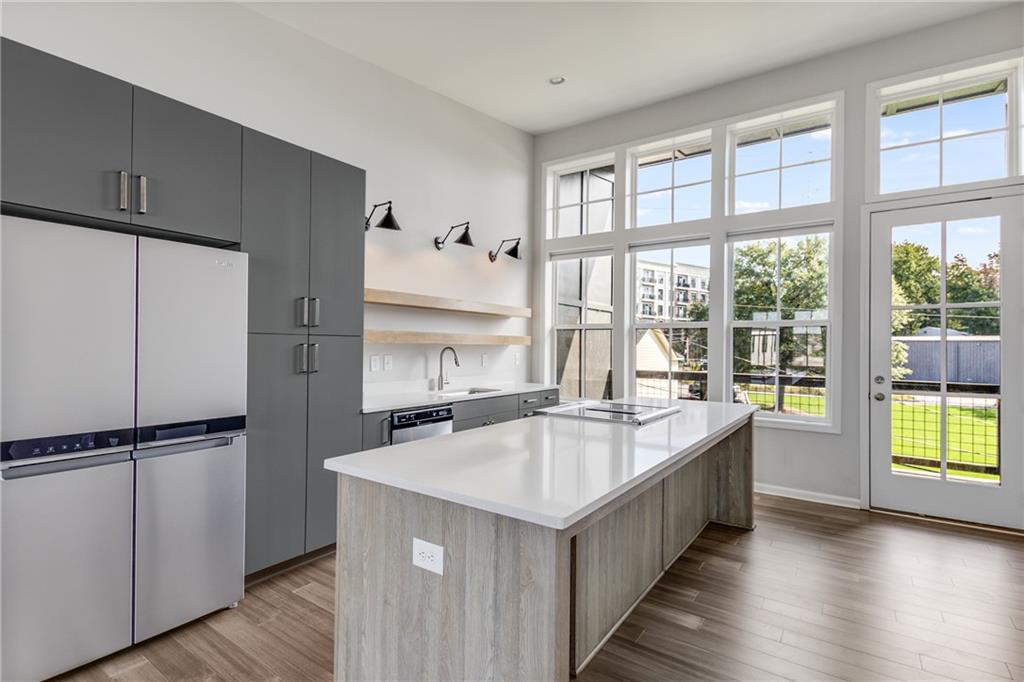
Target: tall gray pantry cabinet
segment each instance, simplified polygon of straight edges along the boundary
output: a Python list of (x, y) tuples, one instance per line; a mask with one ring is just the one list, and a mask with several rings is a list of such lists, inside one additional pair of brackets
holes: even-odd
[(361, 449), (361, 381), (365, 171), (252, 130), (243, 132), (242, 195), (242, 248), (250, 257), (248, 444), (246, 572), (251, 573), (334, 543), (336, 518), (335, 481), (322, 466), (324, 459)]

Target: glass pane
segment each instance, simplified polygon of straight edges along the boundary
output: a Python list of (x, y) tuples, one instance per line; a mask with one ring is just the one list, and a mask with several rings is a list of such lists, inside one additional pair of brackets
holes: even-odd
[(676, 329), (671, 331), (671, 346), (670, 350), (672, 397), (680, 399), (707, 400), (707, 329)]
[(880, 142), (882, 148), (905, 145), (937, 139), (939, 135), (939, 107), (934, 105), (925, 108), (917, 109), (894, 115), (882, 115)]
[(678, 186), (711, 180), (711, 154), (709, 149), (708, 151), (686, 156), (682, 151), (677, 151), (674, 166), (674, 176), (673, 185)]
[(777, 301), (776, 262), (779, 240), (773, 239), (736, 242), (733, 247), (733, 296), (734, 320), (756, 320), (777, 319)]
[(785, 237), (780, 240), (781, 313), (783, 319), (809, 320), (814, 319), (826, 319), (828, 315), (829, 257), (829, 235), (825, 233)]
[(939, 304), (940, 289), (941, 223), (936, 223), (893, 227), (891, 236), (892, 244), (891, 266), (893, 279), (892, 290), (892, 304), (899, 305)]
[(563, 396), (574, 397), (581, 397), (581, 334), (581, 330), (556, 330), (556, 377)]
[(790, 165), (831, 158), (831, 127), (799, 134), (786, 136), (782, 140), (782, 165)]
[(581, 259), (567, 259), (555, 261), (556, 273), (556, 299), (561, 302), (581, 302), (582, 298), (581, 277)]
[(635, 267), (637, 279), (637, 318), (646, 321), (658, 320), (663, 321), (667, 318), (667, 313), (665, 296), (666, 288), (665, 284), (670, 276), (672, 265), (672, 248), (638, 252), (635, 257)]
[(893, 310), (891, 316), (891, 379), (894, 390), (939, 391), (941, 387), (940, 354), (941, 334), (941, 315), (939, 309), (926, 309), (924, 310)]
[(782, 208), (822, 203), (826, 203), (831, 200), (831, 161), (817, 163), (782, 169)]
[(586, 286), (587, 306), (585, 313), (585, 323), (592, 324), (600, 324), (611, 323), (612, 299), (612, 256), (598, 256), (583, 259)]
[(584, 330), (584, 337), (585, 344), (584, 349), (585, 357), (584, 398), (593, 399), (610, 399), (612, 395), (611, 344), (611, 330)]
[(1000, 219), (997, 215), (992, 217), (975, 218), (948, 222), (946, 228), (947, 278), (947, 303), (999, 301), (1000, 233)]
[(733, 328), (733, 402), (757, 405), (763, 410), (774, 411), (776, 405), (777, 391), (775, 381), (775, 373), (778, 357), (777, 336), (775, 330), (763, 328)]
[(611, 199), (587, 205), (587, 233), (591, 234), (610, 231), (612, 229), (613, 213), (613, 203)]
[(576, 306), (559, 303), (557, 306), (556, 324), (561, 325), (577, 325), (581, 323), (581, 314), (582, 310), (580, 306)]
[(778, 412), (809, 417), (824, 417), (826, 413), (826, 355), (827, 329), (821, 326), (782, 327), (779, 333), (779, 383), (782, 389), (778, 396)]
[(950, 140), (943, 143), (943, 185), (951, 185), (1007, 177), (1007, 153), (1006, 132), (998, 132)]
[(636, 333), (635, 354), (635, 396), (640, 397), (671, 398), (671, 385), (669, 375), (670, 365), (670, 331), (666, 329), (638, 329)]
[(947, 339), (946, 343), (947, 391), (954, 392), (996, 394), (1000, 392), (1000, 309), (996, 307), (987, 308), (947, 309)]
[(891, 405), (892, 472), (895, 473), (939, 478), (941, 465), (940, 454), (941, 440), (940, 421), (941, 399), (937, 396), (919, 396), (893, 393)]
[(739, 214), (752, 213), (779, 208), (779, 170), (735, 177), (735, 190), (734, 213)]
[(637, 208), (636, 213), (637, 227), (666, 224), (671, 222), (671, 191), (664, 191), (651, 194), (637, 195)]
[(671, 187), (672, 181), (672, 152), (663, 153), (639, 159), (637, 166), (637, 192), (644, 192)]
[(946, 420), (947, 428), (947, 478), (979, 482), (996, 483), (1000, 482), (1000, 458), (999, 433), (1000, 401), (994, 398), (947, 398)]
[(760, 141), (746, 143), (740, 142), (737, 146), (735, 152), (735, 174), (740, 174), (780, 167), (780, 139), (763, 139), (773, 133), (765, 132)]
[(614, 165), (610, 165), (592, 169), (588, 172), (588, 195), (587, 200), (592, 201), (612, 198), (614, 190)]
[(992, 130), (1007, 127), (1007, 96), (1005, 92), (996, 95), (992, 95), (945, 103), (943, 107), (942, 117), (943, 121), (943, 137), (950, 137), (988, 130)]
[(557, 221), (557, 237), (576, 236), (582, 234), (582, 207), (578, 205), (559, 209)]
[(583, 172), (576, 172), (560, 175), (558, 179), (558, 202), (559, 206), (564, 206), (583, 202)]
[(711, 183), (706, 183), (675, 189), (674, 194), (674, 215), (673, 222), (681, 222), (693, 220), (705, 219), (710, 217), (711, 194)]
[(707, 321), (709, 316), (710, 245), (700, 245), (673, 249), (673, 259), (674, 263), (672, 287), (675, 310), (673, 317), (678, 320)]
[(887, 193), (939, 186), (939, 142), (882, 151), (880, 157), (880, 192)]

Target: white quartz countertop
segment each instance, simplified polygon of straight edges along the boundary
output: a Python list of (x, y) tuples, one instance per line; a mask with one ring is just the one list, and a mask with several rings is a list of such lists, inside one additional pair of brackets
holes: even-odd
[(499, 390), (467, 395), (443, 395), (444, 392), (455, 392), (468, 388), (449, 387), (443, 392), (431, 391), (415, 391), (374, 395), (364, 395), (362, 410), (363, 414), (424, 406), (430, 406), (479, 399), (558, 389), (558, 385), (537, 383), (491, 384), (483, 383), (478, 386), (484, 388), (494, 388)]
[[(756, 408), (747, 404), (683, 402), (681, 412), (645, 426), (581, 420), (555, 416), (538, 416), (328, 459), (324, 462), (325, 469), (557, 529), (567, 528), (607, 502), (618, 497), (668, 467), (699, 451), (749, 418)], [(664, 401), (643, 399), (643, 404), (669, 404)]]

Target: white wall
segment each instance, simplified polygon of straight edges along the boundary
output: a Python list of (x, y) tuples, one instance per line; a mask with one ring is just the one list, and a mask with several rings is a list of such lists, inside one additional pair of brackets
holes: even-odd
[[(522, 306), (530, 301), (529, 259), (519, 262), (503, 257), (492, 265), (485, 255), (503, 238), (528, 235), (533, 137), (233, 3), (3, 3), (1, 18), (5, 36), (131, 82), (367, 170), (367, 205), (390, 199), (404, 231), (370, 230), (366, 244), (366, 286)], [(415, 329), (528, 334), (528, 322), (366, 307), (366, 328)], [(476, 374), (504, 380), (525, 380), (529, 365), (527, 348), (463, 348), (463, 368), (455, 374), (471, 382)], [(365, 381), (421, 385), (437, 372), (437, 347), (366, 346), (364, 353), (393, 353), (394, 369), (387, 373), (364, 373)], [(453, 245), (437, 253), (431, 240), (449, 226), (470, 219), (476, 249)], [(489, 369), (481, 370), (479, 352), (489, 353)], [(366, 26), (367, 31), (380, 31), (386, 41), (386, 26)]]
[[(766, 428), (757, 429), (756, 481), (761, 484), (807, 491), (820, 496), (860, 498), (860, 447), (868, 426), (860, 421), (862, 382), (858, 343), (861, 326), (867, 322), (860, 317), (860, 223), (865, 194), (865, 89), (869, 82), (1024, 46), (1024, 5), (1016, 4), (841, 52), (724, 85), (539, 136), (535, 139), (535, 239), (542, 237), (541, 199), (542, 164), (719, 120), (841, 90), (845, 91), (845, 148), (842, 191), (844, 195), (843, 276), (843, 337), (846, 341), (842, 359), (842, 434), (832, 435)], [(679, 68), (700, 68), (700, 64), (687, 64)]]

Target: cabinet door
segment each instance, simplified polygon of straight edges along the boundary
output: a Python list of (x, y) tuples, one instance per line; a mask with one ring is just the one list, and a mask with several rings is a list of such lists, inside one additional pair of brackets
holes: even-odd
[(130, 173), (131, 144), (132, 89), (130, 84), (4, 38), (2, 44), (0, 84), (0, 125), (3, 137), (3, 151), (0, 165), (3, 181), (1, 199), (6, 202), (111, 220), (128, 222), (127, 203), (121, 211), (121, 172)]
[(223, 242), (240, 242), (241, 150), (241, 126), (235, 123), (136, 86), (134, 93), (132, 148), (133, 200), (132, 223), (140, 225), (200, 236)]
[(361, 429), (362, 374), (361, 369), (362, 343), (360, 338), (310, 335), (310, 367), (308, 397), (308, 435), (305, 548), (308, 552), (335, 542), (337, 514), (336, 496), (337, 474), (323, 469), (324, 459), (360, 451), (362, 442)]
[(367, 414), (363, 415), (362, 428), (363, 428), (362, 439), (362, 450), (368, 450), (389, 445), (391, 436), (390, 429), (391, 411), (386, 411)]
[(314, 300), (313, 331), (318, 334), (362, 335), (363, 325), (365, 171), (313, 152), (311, 164), (310, 295)]
[(242, 250), (249, 254), (249, 332), (307, 334), (309, 329), (303, 322), (303, 299), (308, 296), (309, 282), (310, 151), (246, 128), (243, 133), (242, 216)]
[(307, 375), (298, 371), (298, 350), (307, 339), (284, 335), (249, 334), (248, 351), (246, 502), (246, 543), (245, 570), (247, 574), (301, 555), (304, 551), (306, 472), (306, 407)]

